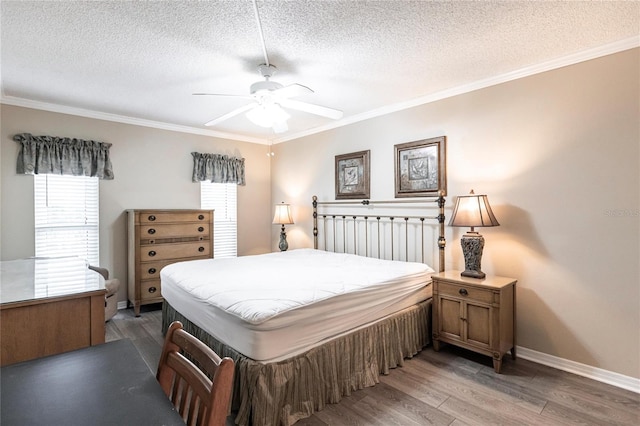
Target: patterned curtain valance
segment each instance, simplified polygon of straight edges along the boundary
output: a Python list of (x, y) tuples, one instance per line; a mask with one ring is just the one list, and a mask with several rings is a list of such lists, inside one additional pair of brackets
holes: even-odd
[(208, 181), (216, 183), (235, 183), (239, 185), (245, 185), (245, 171), (244, 158), (229, 157), (225, 155), (213, 154), (207, 154), (192, 152), (193, 160), (193, 171), (192, 182)]
[(97, 177), (101, 179), (110, 180), (114, 178), (109, 152), (111, 144), (107, 143), (70, 138), (46, 136), (34, 136), (28, 133), (14, 135), (14, 140), (21, 145), (18, 156), (16, 169), (18, 174), (49, 174)]

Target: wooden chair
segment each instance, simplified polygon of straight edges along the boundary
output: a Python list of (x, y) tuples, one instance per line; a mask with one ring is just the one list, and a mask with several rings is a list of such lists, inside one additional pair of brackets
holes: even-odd
[[(184, 330), (182, 323), (175, 321), (170, 326), (166, 335), (156, 377), (164, 391), (185, 421), (186, 425), (207, 426), (224, 426), (229, 412), (233, 384), (234, 364), (233, 359), (226, 357), (221, 359), (212, 349)], [(186, 358), (183, 353), (188, 354), (195, 363)]]

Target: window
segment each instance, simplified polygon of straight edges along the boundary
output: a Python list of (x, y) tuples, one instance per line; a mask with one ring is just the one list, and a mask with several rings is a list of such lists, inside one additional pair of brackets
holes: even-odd
[(201, 182), (201, 209), (214, 209), (214, 255), (216, 258), (237, 257), (237, 183), (221, 183)]
[(99, 181), (96, 177), (38, 174), (34, 176), (35, 232), (35, 256), (42, 257), (75, 256), (86, 259), (91, 265), (99, 265)]

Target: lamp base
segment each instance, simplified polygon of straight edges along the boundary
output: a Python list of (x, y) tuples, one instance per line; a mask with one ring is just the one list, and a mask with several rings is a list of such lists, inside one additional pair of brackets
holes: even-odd
[(481, 271), (481, 261), (484, 244), (484, 238), (478, 232), (470, 231), (462, 236), (461, 243), (463, 253), (465, 260), (465, 269), (461, 274), (461, 276), (469, 277), (479, 279), (485, 278), (486, 274)]
[(471, 277), (472, 278), (481, 279), (485, 278), (486, 274), (484, 272), (480, 271), (468, 270), (464, 270), (466, 271), (461, 272), (461, 276)]
[(283, 224), (280, 235), (279, 246), (280, 251), (286, 251), (288, 248), (288, 244), (286, 238), (285, 228)]

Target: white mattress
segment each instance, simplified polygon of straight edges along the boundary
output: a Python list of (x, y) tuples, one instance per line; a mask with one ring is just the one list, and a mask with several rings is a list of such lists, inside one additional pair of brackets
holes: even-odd
[(431, 275), (434, 271), (429, 266), (419, 263), (382, 260), (347, 254), (334, 253), (310, 249), (299, 249), (291, 251), (233, 258), (197, 260), (172, 264), (161, 270), (162, 296), (175, 309), (212, 336), (250, 358), (265, 362), (277, 361), (303, 352), (328, 340), (380, 319), (431, 297)]

